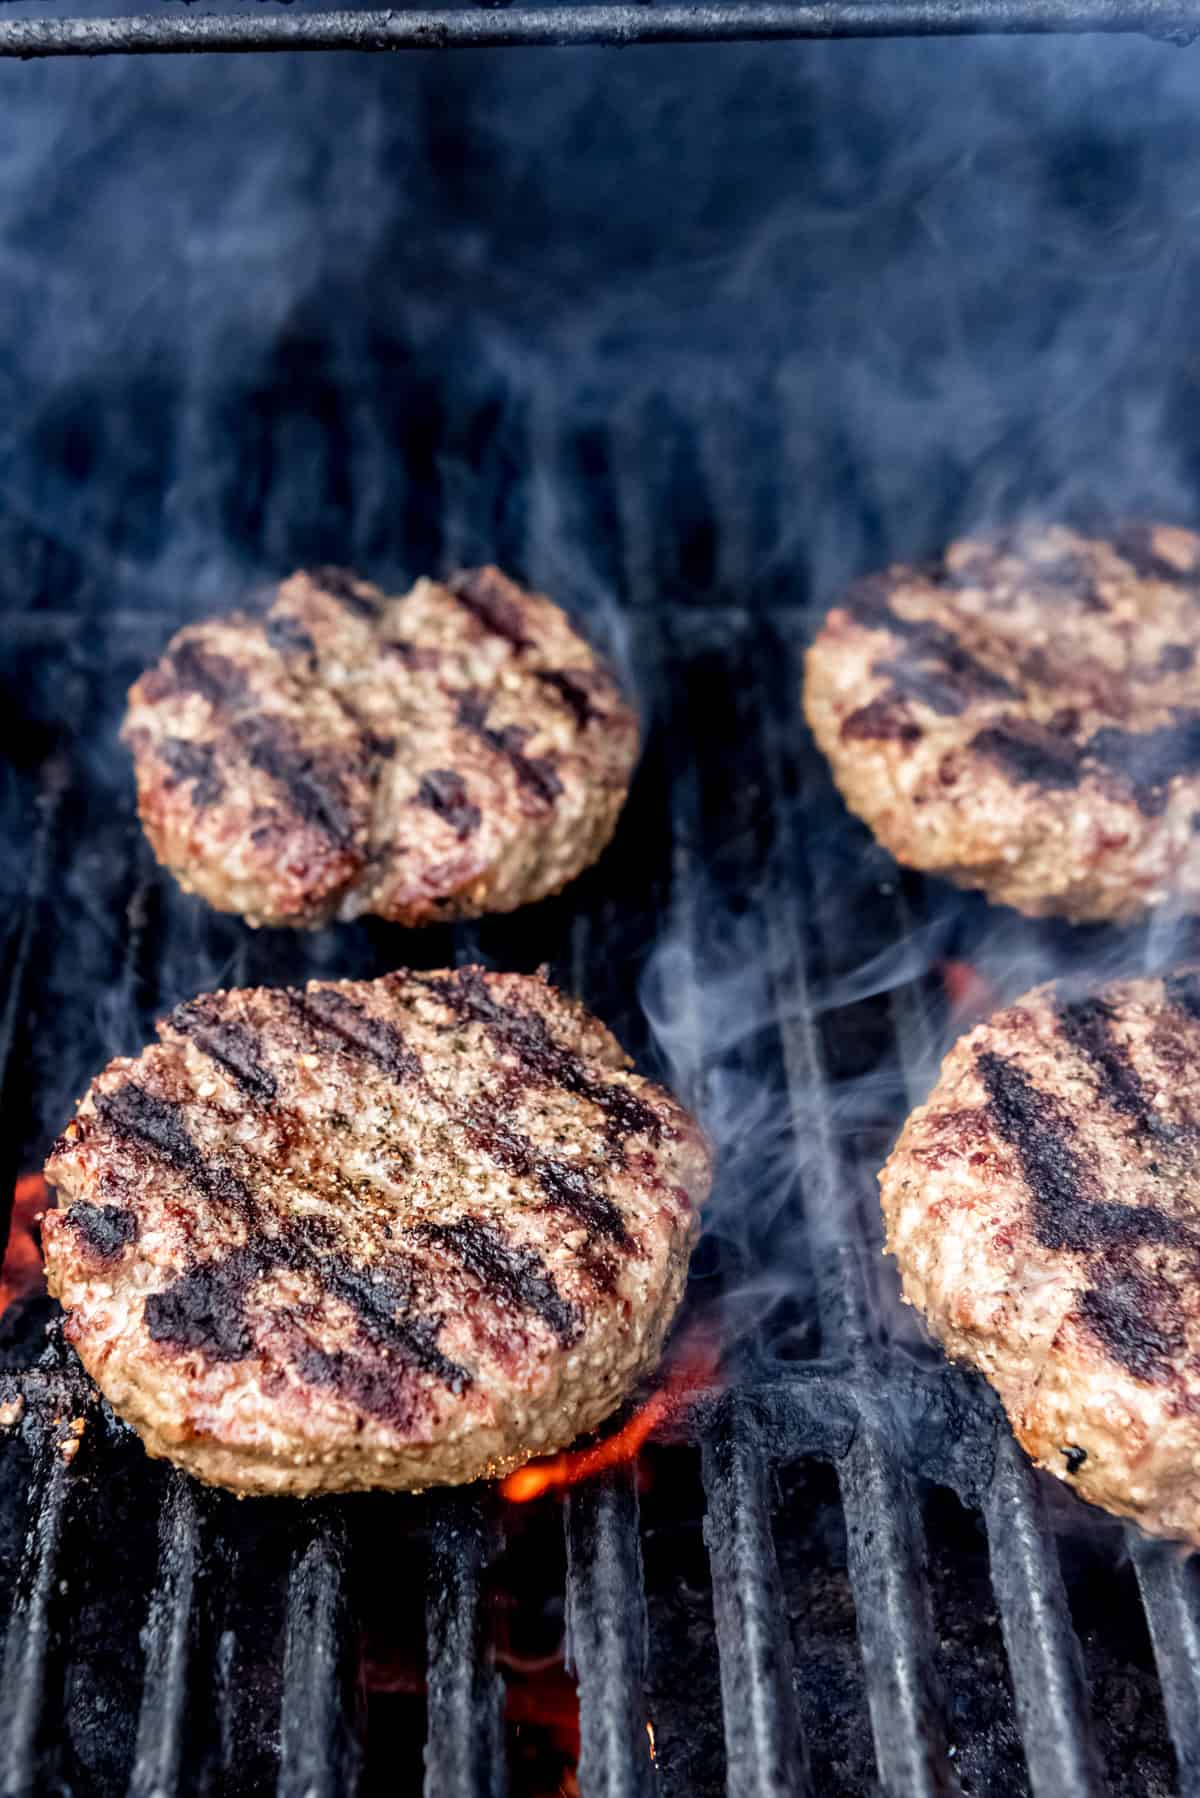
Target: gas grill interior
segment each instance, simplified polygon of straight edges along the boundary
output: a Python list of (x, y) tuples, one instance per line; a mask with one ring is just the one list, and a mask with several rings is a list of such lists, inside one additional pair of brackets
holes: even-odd
[[(1200, 1792), (1200, 1580), (1189, 1558), (1087, 1510), (1029, 1468), (983, 1382), (946, 1365), (903, 1312), (882, 1249), (873, 1174), (957, 1027), (951, 1000), (973, 973), (1013, 992), (1047, 972), (1157, 951), (1112, 933), (1030, 925), (899, 872), (842, 809), (799, 717), (800, 658), (816, 614), (848, 575), (894, 555), (929, 554), (961, 524), (1061, 496), (1191, 517), (1196, 367), (1177, 353), (1200, 296), (1177, 247), (1200, 160), (1194, 98), (1165, 49), (1109, 52), (841, 46), (637, 54), (647, 60), (387, 62), (4, 69), (1, 98), (32, 163), (0, 189), (6, 466), (0, 501), (0, 1192), (23, 1191), (94, 1070), (147, 1040), (155, 1015), (201, 989), (477, 961), (524, 971), (545, 964), (706, 1117), (720, 1151), (717, 1183), (680, 1327), (720, 1344), (720, 1368), (680, 1402), (635, 1462), (520, 1506), (487, 1489), (317, 1502), (235, 1501), (150, 1462), (82, 1376), (45, 1296), (12, 1298), (0, 1320), (0, 1431), (0, 1797), (426, 1793), (429, 1798), (802, 1798), (802, 1794), (1068, 1798)], [(307, 935), (249, 930), (183, 896), (146, 850), (117, 733), (126, 686), (180, 624), (303, 562), (350, 562), (387, 583), (490, 558), (556, 595), (605, 638), (644, 708), (647, 747), (616, 842), (598, 866), (560, 898), (512, 918), (412, 933), (369, 921)], [(30, 1258), (28, 1202), (14, 1213), (8, 1267)]]

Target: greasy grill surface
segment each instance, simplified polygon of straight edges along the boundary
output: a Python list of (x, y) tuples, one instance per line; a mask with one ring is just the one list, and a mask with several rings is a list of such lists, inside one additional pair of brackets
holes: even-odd
[(0, 1795), (43, 1791), (327, 1794), (425, 1789), (431, 1796), (572, 1790), (588, 1794), (1027, 1793), (1046, 1798), (1200, 1790), (1200, 1590), (1189, 1562), (1066, 1506), (1029, 1471), (981, 1384), (942, 1366), (897, 1318), (870, 1179), (945, 1026), (931, 980), (880, 972), (899, 943), (969, 955), (983, 912), (966, 898), (936, 920), (920, 883), (904, 881), (842, 815), (798, 725), (799, 616), (672, 611), (641, 616), (630, 651), (651, 715), (648, 748), (613, 850), (570, 894), (523, 917), (413, 935), (370, 921), (305, 938), (245, 929), (187, 900), (155, 869), (135, 827), (127, 769), (112, 743), (125, 684), (165, 640), (175, 620), (116, 612), (89, 628), (53, 612), (5, 621), (0, 729), (11, 772), (0, 796), (7, 839), (0, 1030), (6, 1192), (41, 1156), (94, 1067), (145, 1040), (151, 1017), (210, 985), (372, 975), (405, 960), (551, 967), (657, 1072), (635, 994), (655, 936), (672, 940), (648, 990), (665, 996), (682, 1094), (718, 1119), (723, 1157), (707, 1238), (695, 1260), (688, 1311), (723, 1333), (727, 1380), (692, 1395), (639, 1465), (526, 1507), (504, 1506), (492, 1490), (293, 1506), (208, 1493), (156, 1466), (95, 1402), (36, 1299), (7, 1313), (0, 1344), (0, 1401), (24, 1396), (24, 1421), (0, 1439), (0, 1589), (9, 1620), (0, 1688)]

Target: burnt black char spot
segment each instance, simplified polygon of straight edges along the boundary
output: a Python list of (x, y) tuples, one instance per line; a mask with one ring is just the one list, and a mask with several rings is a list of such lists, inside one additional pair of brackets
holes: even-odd
[(1087, 1460), (1087, 1451), (1080, 1446), (1068, 1444), (1061, 1449), (1067, 1468), (1068, 1474), (1073, 1476), (1077, 1473)]
[(592, 684), (595, 678), (585, 670), (537, 670), (536, 678), (539, 682), (553, 690), (573, 713), (578, 728), (582, 730), (593, 720), (603, 718), (606, 714), (593, 703)]
[(1086, 1060), (1098, 1081), (1101, 1098), (1116, 1111), (1135, 1122), (1141, 1130), (1158, 1130), (1161, 1124), (1125, 1049), (1113, 1032), (1115, 1012), (1111, 1004), (1098, 995), (1062, 1000), (1058, 1004), (1059, 1026), (1067, 1042)]
[(990, 669), (962, 645), (952, 631), (932, 621), (907, 618), (894, 609), (892, 601), (896, 585), (885, 575), (862, 579), (849, 590), (844, 603), (851, 615), (866, 628), (888, 631), (901, 639), (905, 647), (902, 656), (876, 664), (876, 672), (889, 676), (897, 693), (923, 702), (942, 715), (959, 715), (975, 697), (1014, 697), (1015, 690), (1006, 678)]
[(465, 967), (448, 978), (439, 976), (424, 982), (437, 997), (463, 1019), (483, 1025), (497, 1048), (516, 1057), (524, 1073), (546, 1086), (558, 1085), (596, 1104), (604, 1113), (607, 1133), (615, 1146), (630, 1134), (645, 1133), (655, 1142), (661, 1141), (663, 1124), (655, 1110), (627, 1086), (594, 1078), (576, 1054), (554, 1038), (542, 1017), (533, 1011), (498, 1002), (479, 968)]
[(429, 1239), (448, 1249), (479, 1281), (488, 1297), (514, 1310), (532, 1312), (548, 1326), (564, 1347), (578, 1340), (582, 1327), (577, 1309), (561, 1297), (550, 1274), (534, 1252), (507, 1244), (499, 1232), (469, 1217), (451, 1224), (427, 1226), (424, 1233)]
[(487, 725), (488, 700), (479, 692), (468, 692), (461, 695), (457, 715), (457, 725), (469, 731), (495, 751), (507, 758), (520, 784), (534, 792), (547, 804), (551, 804), (562, 792), (562, 783), (551, 759), (544, 757), (527, 758), (522, 752), (529, 733), (520, 727), (511, 725), (498, 730)]
[(97, 1112), (104, 1124), (119, 1137), (135, 1141), (184, 1175), (212, 1202), (246, 1213), (252, 1209), (252, 1197), (244, 1182), (221, 1162), (209, 1161), (189, 1135), (180, 1106), (154, 1096), (132, 1080), (111, 1093), (100, 1093), (95, 1100)]
[(362, 592), (353, 573), (343, 568), (327, 565), (315, 570), (312, 578), (321, 590), (337, 600), (346, 610), (359, 617), (373, 621), (379, 617), (380, 602), (374, 595)]
[(317, 654), (315, 640), (296, 618), (286, 614), (274, 614), (267, 619), (265, 632), (269, 645), (282, 655), (299, 654), (312, 658)]
[(421, 1070), (419, 1059), (408, 1046), (401, 1031), (388, 1021), (375, 1017), (348, 996), (334, 988), (317, 987), (303, 993), (288, 988), (287, 1000), (303, 1025), (314, 1033), (318, 1040), (332, 1040), (332, 1047), (351, 1050), (373, 1063), (391, 1078), (400, 1082), (419, 1077)]
[(1195, 648), (1188, 644), (1177, 643), (1165, 645), (1159, 655), (1158, 668), (1161, 673), (1174, 673), (1183, 672), (1192, 667), (1195, 660)]
[(485, 568), (464, 571), (451, 577), (447, 587), (458, 603), (471, 613), (487, 630), (509, 642), (519, 651), (531, 646), (531, 640), (526, 632), (524, 614), (506, 591), (504, 585), (494, 572)]
[(470, 1383), (470, 1373), (440, 1352), (435, 1343), (441, 1319), (409, 1316), (413, 1296), (410, 1286), (400, 1277), (372, 1273), (340, 1257), (329, 1257), (315, 1263), (314, 1271), (327, 1291), (354, 1311), (365, 1338), (377, 1348), (393, 1354), (407, 1364), (433, 1376), (457, 1393)]
[(1115, 1359), (1139, 1379), (1161, 1382), (1170, 1376), (1169, 1358), (1184, 1344), (1179, 1295), (1169, 1279), (1145, 1271), (1135, 1253), (1143, 1245), (1160, 1244), (1189, 1248), (1195, 1256), (1199, 1245), (1176, 1219), (1148, 1204), (1121, 1205), (1098, 1200), (1093, 1175), (1075, 1144), (1070, 1124), (1053, 1098), (1039, 1091), (1022, 1071), (1005, 1058), (987, 1050), (979, 1055), (976, 1064), (989, 1099), (991, 1114), (999, 1134), (1015, 1149), (1031, 1197), (1034, 1232), (1044, 1246), (1083, 1254), (1091, 1284), (1079, 1294), (1076, 1314)]
[(242, 1360), (253, 1351), (253, 1337), (245, 1317), (245, 1301), (251, 1284), (269, 1270), (269, 1263), (250, 1247), (235, 1250), (222, 1259), (202, 1263), (180, 1277), (162, 1292), (148, 1296), (145, 1306), (145, 1320), (151, 1339), (187, 1350), (198, 1350), (212, 1360), (223, 1362)]
[(1053, 789), (1067, 789), (1077, 784), (1081, 771), (1081, 750), (1070, 739), (1026, 720), (1012, 717), (977, 732), (970, 745), (978, 754), (998, 764), (1005, 774), (1018, 781)]
[(199, 807), (213, 804), (223, 795), (224, 783), (214, 767), (214, 749), (211, 744), (195, 742), (175, 737), (164, 737), (158, 745), (158, 755), (170, 773), (172, 786), (185, 781), (192, 781), (191, 798), (193, 804)]
[(218, 1007), (206, 999), (202, 998), (179, 1005), (170, 1015), (168, 1022), (173, 1029), (194, 1041), (201, 1050), (225, 1069), (241, 1090), (260, 1104), (269, 1105), (277, 1097), (277, 1081), (264, 1062), (261, 1040), (253, 1029), (241, 1022), (222, 1018)]
[(1167, 976), (1164, 980), (1164, 992), (1169, 1005), (1183, 1012), (1194, 1021), (1200, 1022), (1200, 971), (1185, 971)]
[(1200, 774), (1200, 712), (1181, 709), (1175, 712), (1172, 723), (1147, 732), (1134, 732), (1111, 728), (1100, 729), (1084, 746), (1083, 753), (1130, 782), (1137, 807), (1148, 816), (1158, 816), (1166, 806), (1168, 781), (1174, 776)]
[(908, 745), (913, 744), (921, 739), (923, 732), (906, 710), (902, 700), (884, 695), (850, 713), (844, 720), (840, 728), (841, 739), (849, 741), (895, 741)]
[(85, 1202), (76, 1202), (66, 1214), (67, 1223), (76, 1231), (84, 1245), (100, 1259), (114, 1259), (127, 1246), (135, 1240), (138, 1234), (137, 1215), (131, 1210), (110, 1205), (98, 1206)]
[(1181, 585), (1190, 585), (1196, 582), (1198, 570), (1182, 570), (1154, 549), (1154, 525), (1129, 520), (1119, 525), (1110, 534), (1111, 545), (1140, 578), (1168, 581)]
[(418, 792), (418, 802), (433, 811), (455, 830), (461, 840), (478, 829), (482, 815), (480, 809), (468, 799), (466, 785), (462, 777), (455, 770), (437, 769), (422, 775)]
[(224, 656), (204, 650), (189, 638), (170, 651), (164, 661), (174, 691), (199, 693), (214, 709), (235, 708), (243, 704), (249, 696), (245, 679), (234, 663)]
[(354, 848), (360, 823), (347, 795), (343, 776), (351, 771), (355, 760), (349, 756), (335, 759), (331, 754), (306, 750), (290, 728), (280, 721), (266, 717), (253, 717), (236, 726), (234, 734), (252, 767), (276, 781), (284, 790), (291, 809), (301, 821), (317, 829), (339, 847)]

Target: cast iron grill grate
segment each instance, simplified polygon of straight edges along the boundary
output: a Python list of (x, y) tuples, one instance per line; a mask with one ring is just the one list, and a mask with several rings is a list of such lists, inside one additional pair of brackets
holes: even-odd
[[(716, 1199), (715, 1252), (700, 1251), (688, 1307), (727, 1330), (726, 1379), (688, 1397), (643, 1461), (527, 1507), (505, 1506), (491, 1490), (307, 1504), (230, 1501), (152, 1463), (95, 1400), (39, 1301), (9, 1309), (0, 1350), (0, 1401), (23, 1397), (24, 1419), (0, 1441), (0, 1587), (9, 1610), (0, 1693), (0, 1793), (264, 1793), (310, 1798), (416, 1787), (437, 1798), (576, 1789), (589, 1798), (728, 1792), (736, 1798), (824, 1793), (1032, 1793), (1041, 1798), (1200, 1791), (1200, 1587), (1192, 1561), (1104, 1523), (1057, 1516), (981, 1384), (896, 1341), (872, 1290), (878, 1238), (868, 1172), (904, 1097), (883, 1083), (879, 1117), (845, 1123), (844, 1085), (932, 1027), (921, 983), (835, 1001), (838, 969), (920, 928), (922, 901), (843, 819), (798, 725), (799, 615), (677, 610), (637, 613), (630, 661), (645, 678), (654, 728), (619, 840), (600, 869), (533, 916), (414, 935), (368, 923), (307, 938), (247, 931), (187, 900), (155, 870), (138, 833), (114, 732), (125, 684), (170, 632), (170, 619), (115, 611), (91, 625), (53, 612), (5, 619), (2, 645), (8, 829), (17, 843), (0, 1018), (6, 1192), (40, 1157), (92, 1067), (143, 1040), (155, 1012), (202, 986), (476, 958), (529, 969), (544, 960), (645, 1057), (636, 982), (656, 937), (670, 930), (688, 966), (705, 966), (715, 902), (758, 930), (774, 990), (770, 1025), (721, 1053), (781, 1098), (788, 1143), (759, 1166), (754, 1141), (732, 1156)], [(563, 1630), (578, 1700), (578, 1748), (555, 1786), (522, 1757), (539, 1724), (514, 1712), (526, 1611)], [(796, 1291), (746, 1322), (735, 1301), (784, 1254)], [(701, 988), (672, 995), (700, 1038), (715, 1020)], [(721, 1059), (701, 1041), (691, 1069), (696, 1099)], [(77, 1416), (85, 1428), (73, 1461), (60, 1453)], [(800, 1194), (780, 1167), (803, 1166)]]

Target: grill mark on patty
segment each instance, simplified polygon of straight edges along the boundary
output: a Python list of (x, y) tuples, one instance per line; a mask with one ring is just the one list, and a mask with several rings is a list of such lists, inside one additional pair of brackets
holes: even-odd
[(249, 1288), (269, 1271), (269, 1262), (256, 1244), (235, 1249), (220, 1259), (200, 1263), (188, 1270), (161, 1292), (147, 1296), (143, 1315), (151, 1340), (182, 1349), (199, 1352), (216, 1363), (243, 1360), (253, 1351), (253, 1338), (244, 1311)]
[(896, 696), (916, 698), (943, 716), (960, 715), (974, 698), (1017, 696), (1015, 687), (1003, 676), (993, 671), (968, 650), (951, 630), (930, 620), (906, 618), (893, 607), (894, 583), (886, 576), (868, 576), (854, 584), (845, 598), (844, 607), (864, 628), (886, 631), (902, 639), (902, 654), (876, 663), (875, 672), (889, 676)]
[(344, 786), (344, 773), (350, 772), (355, 760), (349, 753), (335, 759), (329, 752), (306, 750), (288, 724), (266, 717), (253, 717), (236, 726), (233, 734), (252, 767), (276, 782), (284, 791), (290, 807), (300, 820), (321, 832), (340, 848), (354, 849), (360, 825)]
[(902, 698), (885, 694), (850, 713), (842, 722), (839, 735), (845, 741), (896, 741), (906, 745), (914, 744), (922, 738), (923, 732), (908, 713)]
[(332, 1047), (351, 1050), (372, 1063), (392, 1079), (401, 1082), (420, 1077), (422, 1070), (418, 1056), (411, 1050), (398, 1027), (373, 1015), (346, 995), (332, 988), (315, 988), (305, 992), (285, 988), (286, 1001), (300, 1022), (320, 1040), (327, 1042), (332, 1038)]
[(491, 633), (507, 641), (519, 652), (532, 646), (526, 630), (524, 614), (495, 575), (486, 569), (463, 571), (451, 577), (447, 586), (454, 599)]
[(466, 1120), (473, 1143), (505, 1170), (536, 1181), (551, 1209), (562, 1210), (576, 1217), (591, 1233), (625, 1249), (634, 1246), (619, 1207), (592, 1182), (585, 1170), (565, 1160), (541, 1154), (528, 1138), (494, 1116)]
[(350, 570), (332, 565), (327, 565), (316, 569), (312, 578), (321, 591), (338, 601), (345, 609), (355, 616), (371, 621), (377, 620), (381, 610), (381, 603), (373, 594), (361, 592), (356, 578)]
[(212, 1202), (244, 1215), (253, 1212), (253, 1198), (244, 1181), (222, 1162), (208, 1160), (187, 1131), (181, 1106), (153, 1095), (132, 1080), (110, 1093), (97, 1093), (95, 1108), (104, 1125), (121, 1139), (130, 1140), (151, 1151), (185, 1177)]
[(468, 731), (509, 762), (519, 782), (550, 806), (562, 792), (562, 782), (550, 757), (526, 757), (522, 751), (530, 733), (522, 727), (512, 725), (499, 729), (488, 726), (486, 720), (490, 705), (489, 697), (473, 689), (460, 695), (456, 719), (458, 726)]
[(191, 1040), (208, 1056), (223, 1068), (243, 1092), (260, 1104), (269, 1105), (277, 1098), (277, 1080), (264, 1062), (261, 1038), (253, 1029), (241, 1022), (222, 1018), (219, 1008), (198, 999), (180, 1005), (169, 1015), (168, 1023), (170, 1027)]
[(488, 1297), (518, 1311), (531, 1312), (547, 1325), (564, 1348), (573, 1344), (582, 1333), (582, 1322), (576, 1308), (562, 1297), (549, 1271), (535, 1252), (508, 1244), (497, 1230), (468, 1217), (449, 1225), (427, 1225), (421, 1232), (427, 1239), (447, 1249), (479, 1281)]
[(65, 1214), (66, 1223), (76, 1232), (84, 1246), (100, 1259), (107, 1260), (116, 1259), (125, 1247), (135, 1241), (138, 1235), (137, 1213), (129, 1209), (108, 1205), (98, 1205), (78, 1200)]
[(1081, 774), (1081, 750), (1071, 739), (1029, 720), (1014, 717), (1005, 719), (975, 734), (969, 747), (978, 754), (998, 764), (1005, 774), (1016, 781), (1053, 789), (1067, 789), (1077, 784)]
[(1166, 808), (1168, 782), (1175, 775), (1193, 775), (1200, 772), (1200, 710), (1178, 709), (1171, 723), (1146, 732), (1133, 732), (1111, 727), (1100, 729), (1084, 746), (1083, 753), (1130, 783), (1136, 805), (1146, 816), (1158, 816)]
[(525, 1074), (547, 1086), (559, 1086), (597, 1105), (604, 1114), (606, 1134), (616, 1148), (631, 1134), (646, 1133), (655, 1144), (662, 1139), (663, 1123), (653, 1108), (629, 1088), (593, 1078), (577, 1055), (555, 1039), (542, 1017), (530, 1010), (498, 1002), (479, 969), (466, 967), (450, 977), (417, 977), (423, 985), (460, 1018), (482, 1025), (497, 1048), (514, 1056)]
[(1040, 1091), (1022, 1070), (1005, 1057), (986, 1050), (975, 1061), (997, 1132), (1014, 1149), (1030, 1195), (1033, 1232), (1043, 1247), (1082, 1254), (1091, 1284), (1079, 1292), (1075, 1313), (1116, 1360), (1137, 1378), (1162, 1382), (1170, 1377), (1169, 1354), (1182, 1343), (1183, 1324), (1179, 1295), (1171, 1281), (1149, 1272), (1136, 1261), (1137, 1249), (1153, 1244), (1188, 1249), (1195, 1260), (1200, 1248), (1192, 1232), (1158, 1207), (1146, 1204), (1123, 1205), (1097, 1199), (1095, 1178), (1074, 1138), (1074, 1131), (1055, 1098)]
[(1107, 533), (1111, 545), (1139, 578), (1169, 581), (1177, 585), (1195, 585), (1198, 571), (1182, 569), (1154, 549), (1154, 527), (1135, 521), (1126, 521)]
[(236, 664), (225, 656), (206, 650), (190, 640), (186, 640), (168, 653), (150, 678), (154, 688), (146, 695), (154, 702), (172, 693), (194, 692), (204, 698), (214, 710), (235, 709), (247, 701), (249, 694), (247, 682)]
[(1125, 1048), (1114, 1035), (1115, 1007), (1101, 996), (1088, 996), (1074, 999), (1060, 999), (1056, 1007), (1059, 1027), (1067, 1042), (1086, 1062), (1098, 1081), (1101, 1097), (1114, 1111), (1132, 1120), (1141, 1131), (1159, 1131), (1161, 1123)]
[(455, 770), (435, 769), (421, 776), (417, 797), (418, 802), (432, 811), (456, 831), (460, 839), (464, 839), (478, 829), (482, 819), (481, 809), (468, 799), (465, 781)]
[(157, 754), (169, 772), (168, 785), (172, 787), (191, 780), (191, 802), (198, 808), (216, 803), (224, 793), (224, 782), (214, 767), (215, 752), (213, 744), (195, 742), (168, 735), (157, 744)]
[(270, 646), (282, 655), (301, 654), (311, 659), (316, 658), (316, 643), (312, 636), (296, 618), (287, 614), (276, 613), (268, 617), (265, 627), (266, 638)]
[(1193, 1021), (1200, 1022), (1200, 971), (1186, 971), (1166, 976), (1163, 983), (1166, 1000), (1175, 1009), (1181, 1011)]
[(582, 669), (537, 670), (535, 678), (559, 697), (572, 713), (579, 729), (584, 730), (591, 721), (602, 719), (606, 714), (594, 704), (592, 699), (593, 683), (602, 684), (603, 677), (591, 677)]
[(1181, 673), (1189, 669), (1194, 665), (1196, 652), (1194, 646), (1186, 643), (1167, 643), (1160, 652), (1157, 665), (1157, 672), (1161, 674)]

